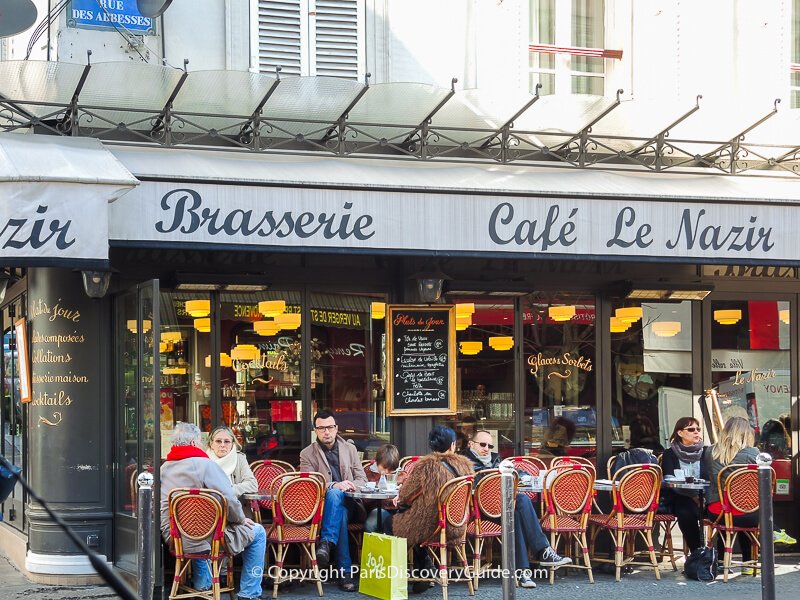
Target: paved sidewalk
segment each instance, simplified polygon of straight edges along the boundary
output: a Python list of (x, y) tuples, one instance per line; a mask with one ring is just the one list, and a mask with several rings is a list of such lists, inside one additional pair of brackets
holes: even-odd
[[(675, 600), (688, 595), (705, 600), (758, 600), (761, 596), (761, 578), (736, 576), (726, 584), (720, 579), (710, 584), (688, 580), (679, 572), (675, 573), (667, 563), (660, 581), (656, 581), (651, 570), (645, 569), (623, 577), (622, 582), (616, 583), (612, 575), (595, 574), (595, 585), (589, 584), (584, 572), (572, 571), (567, 577), (558, 579), (553, 587), (546, 581), (539, 581), (536, 589), (516, 589), (516, 596), (521, 600), (557, 599), (580, 600), (595, 598), (605, 598), (617, 600)], [(0, 555), (0, 599), (7, 600), (30, 598), (38, 600), (92, 600), (117, 598), (110, 589), (102, 586), (78, 586), (74, 587), (52, 586), (31, 583), (8, 562), (4, 556)], [(776, 558), (776, 600), (792, 600), (800, 597), (800, 557), (781, 555)], [(483, 580), (475, 597), (492, 600), (502, 597), (501, 584), (496, 580)], [(317, 598), (315, 585), (305, 584), (280, 593), (279, 599)], [(367, 598), (359, 594), (341, 592), (335, 585), (328, 584), (324, 586), (325, 598), (337, 600)], [(460, 583), (449, 587), (449, 598), (469, 598), (466, 584)], [(433, 588), (421, 595), (408, 594), (410, 599), (436, 600), (442, 597), (440, 588)]]

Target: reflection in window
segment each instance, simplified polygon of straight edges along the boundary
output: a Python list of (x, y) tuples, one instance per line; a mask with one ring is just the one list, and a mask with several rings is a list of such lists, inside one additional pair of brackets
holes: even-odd
[(595, 363), (595, 299), (568, 295), (537, 294), (526, 298), (523, 307), (523, 356), (525, 363), (525, 421), (523, 430), (525, 449), (528, 454), (548, 456), (581, 455), (593, 458), (596, 454), (596, 430)]
[(677, 420), (685, 416), (693, 416), (691, 332), (691, 301), (631, 303), (614, 305), (614, 314), (610, 322), (612, 367), (612, 447), (614, 452), (637, 447), (649, 449), (659, 454), (669, 444), (668, 439)]
[(789, 303), (780, 301), (730, 301), (726, 302), (712, 302), (712, 381), (715, 387), (723, 424), (729, 417), (736, 416), (747, 418), (755, 430), (757, 445), (777, 458), (790, 458), (791, 444), (789, 419), (791, 402), (790, 389), (790, 322)]
[(790, 108), (796, 108), (800, 107), (800, 0), (793, 0), (792, 5), (792, 15), (791, 62), (790, 85), (791, 96), (790, 101)]
[(449, 298), (456, 305), (457, 353), (457, 416), (441, 418), (440, 423), (456, 430), (459, 451), (467, 451), (468, 442), (477, 430), (487, 430), (491, 435), (495, 447), (493, 451), (505, 457), (514, 454), (515, 427), (514, 394), (514, 305), (512, 301), (461, 299)]

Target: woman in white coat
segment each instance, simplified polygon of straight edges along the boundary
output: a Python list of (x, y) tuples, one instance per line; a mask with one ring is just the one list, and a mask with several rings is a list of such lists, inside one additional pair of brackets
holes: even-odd
[(256, 493), (258, 489), (258, 483), (247, 461), (246, 455), (240, 451), (241, 449), (231, 429), (226, 426), (219, 426), (212, 431), (209, 437), (207, 453), (210, 459), (216, 462), (230, 479), (236, 496), (240, 499), (245, 515), (249, 518), (253, 517), (249, 502), (242, 499), (242, 495), (248, 493)]

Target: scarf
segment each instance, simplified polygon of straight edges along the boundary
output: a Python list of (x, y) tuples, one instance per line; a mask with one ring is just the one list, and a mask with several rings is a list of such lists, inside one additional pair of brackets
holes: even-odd
[(238, 461), (238, 453), (233, 447), (229, 453), (221, 458), (217, 457), (213, 450), (209, 449), (206, 451), (208, 457), (218, 465), (229, 478), (231, 478)]
[(205, 458), (209, 458), (205, 451), (195, 446), (172, 446), (166, 458), (166, 461), (176, 461), (194, 457)]
[(671, 448), (679, 460), (680, 461), (686, 463), (692, 463), (700, 461), (704, 446), (702, 438), (695, 444), (690, 446), (686, 446), (677, 441), (672, 442)]
[(471, 450), (472, 454), (487, 468), (491, 467), (492, 461), (492, 457), (491, 453), (490, 453), (484, 457), (479, 454), (473, 450)]

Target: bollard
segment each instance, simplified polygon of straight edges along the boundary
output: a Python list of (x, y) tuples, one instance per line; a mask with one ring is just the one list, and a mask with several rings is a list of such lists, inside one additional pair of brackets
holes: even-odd
[(761, 560), (761, 576), (762, 600), (775, 600), (775, 579), (774, 556), (773, 527), (772, 478), (772, 470), (771, 466), (772, 458), (768, 453), (759, 453), (756, 459), (758, 465), (759, 483), (759, 508), (760, 530)]
[(138, 557), (138, 595), (143, 600), (152, 600), (153, 596), (153, 494), (152, 486), (154, 481), (152, 473), (145, 471), (138, 475), (137, 479), (138, 487), (137, 511), (138, 527), (137, 537)]
[(501, 579), (503, 596), (503, 600), (515, 600), (516, 596), (515, 553), (514, 515), (515, 498), (514, 494), (516, 473), (512, 463), (504, 460), (500, 465), (501, 476), (502, 524), (502, 553), (501, 558), (503, 575)]

